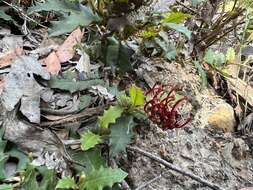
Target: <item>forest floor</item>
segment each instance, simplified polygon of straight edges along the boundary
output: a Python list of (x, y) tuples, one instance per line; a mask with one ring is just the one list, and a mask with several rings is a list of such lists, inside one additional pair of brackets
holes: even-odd
[[(139, 40), (135, 37), (123, 41), (118, 31), (108, 31), (105, 20), (100, 24), (89, 24), (98, 21), (97, 15), (80, 4), (78, 12), (71, 10), (69, 15), (80, 16), (83, 10), (92, 21), (82, 28), (78, 24), (74, 29), (56, 37), (48, 37), (51, 26), (40, 10), (49, 10), (48, 5), (42, 8), (38, 5), (36, 15), (42, 14), (41, 18), (48, 26), (44, 27), (39, 23), (28, 19), (31, 23), (35, 22), (41, 28), (37, 31), (27, 23), (27, 16), (5, 1), (6, 10), (17, 11), (21, 16), (18, 25), (14, 20), (15, 30), (5, 23), (0, 30), (0, 87), (0, 190), (5, 185), (9, 187), (3, 190), (25, 189), (30, 190), (42, 187), (38, 190), (50, 190), (57, 189), (56, 184), (67, 176), (72, 176), (73, 189), (87, 190), (130, 190), (205, 190), (209, 188), (220, 190), (253, 190), (253, 144), (252, 131), (246, 135), (239, 130), (238, 111), (242, 114), (243, 110), (238, 110), (226, 95), (238, 96), (238, 104), (245, 108), (245, 117), (249, 112), (253, 100), (249, 92), (253, 91), (250, 85), (236, 88), (230, 87), (234, 79), (231, 70), (232, 82), (222, 74), (223, 66), (219, 68), (200, 61), (199, 66), (205, 74), (209, 83), (204, 88), (200, 73), (191, 59), (188, 63), (186, 57), (193, 56), (187, 51), (196, 44), (186, 36), (191, 32), (181, 26), (170, 35), (171, 30), (162, 31), (164, 20), (160, 24), (160, 32), (152, 36), (160, 46), (158, 48), (147, 43), (146, 49), (141, 54)], [(179, 93), (172, 91), (174, 104), (178, 95), (188, 99), (176, 110), (177, 116), (172, 117), (172, 129), (163, 130), (150, 119), (150, 113), (145, 111), (145, 106), (149, 100), (146, 92), (157, 83), (183, 87)], [(224, 66), (238, 67), (238, 72), (243, 72), (253, 76), (250, 65), (241, 70), (237, 64), (226, 63), (224, 54)], [(161, 0), (155, 9), (163, 11), (176, 1)], [(189, 116), (193, 119), (182, 128), (175, 127), (178, 121)], [(169, 40), (164, 36), (169, 36), (178, 46), (182, 46), (182, 51), (171, 49)], [(97, 180), (100, 176), (102, 185), (95, 188), (84, 179)], [(216, 81), (225, 83), (225, 88), (220, 83), (220, 89), (230, 91), (222, 94), (214, 87)], [(48, 169), (54, 169), (55, 173), (47, 173), (39, 168), (44, 166)], [(135, 90), (135, 101), (131, 99), (131, 89)], [(188, 14), (174, 12), (186, 18), (190, 18)], [(106, 172), (115, 174), (113, 180)], [(170, 104), (166, 104), (168, 110), (173, 110)], [(140, 95), (141, 104), (135, 103)], [(84, 138), (86, 134), (91, 135), (91, 139)], [(49, 20), (55, 21), (56, 13)], [(116, 107), (121, 110), (109, 112)], [(170, 94), (168, 90), (160, 96)], [(172, 53), (175, 57), (168, 61)], [(124, 71), (129, 66), (132, 71)], [(66, 28), (61, 26), (59, 33)], [(231, 46), (224, 43), (225, 49)], [(20, 15), (13, 14), (15, 19)], [(242, 82), (238, 73), (237, 79)], [(180, 55), (176, 58), (176, 50)], [(246, 91), (240, 95), (241, 89)], [(216, 77), (217, 81), (209, 80)], [(7, 22), (9, 17), (4, 15)], [(53, 176), (51, 182), (49, 174)], [(168, 54), (167, 58), (161, 57)], [(217, 56), (216, 52), (211, 56)], [(32, 10), (35, 6), (27, 9)], [(150, 55), (145, 57), (145, 53)]]
[[(211, 88), (207, 89), (201, 90), (201, 82), (199, 78), (195, 73), (195, 69), (189, 65), (184, 67), (174, 62), (170, 63), (162, 61), (149, 61), (151, 68), (148, 73), (152, 79), (159, 81), (174, 82), (183, 84), (185, 92), (191, 97), (192, 106), (183, 108), (184, 112), (194, 112), (194, 119), (186, 128), (182, 129), (164, 132), (153, 125), (149, 126), (144, 125), (139, 133), (136, 140), (135, 145), (147, 151), (160, 156), (169, 162), (179, 166), (182, 170), (189, 171), (204, 178), (211, 182), (218, 184), (221, 188), (234, 190), (253, 185), (253, 143), (252, 138), (245, 136), (237, 135), (236, 132), (230, 132), (224, 133), (222, 122), (228, 123), (235, 118), (230, 116), (222, 119), (216, 116), (217, 122), (221, 123), (220, 126), (214, 127), (208, 123), (208, 119), (214, 114), (224, 114), (216, 111), (223, 107), (227, 107), (233, 110), (230, 105)], [(122, 164), (129, 172), (129, 179), (136, 188), (146, 184), (145, 189), (173, 190), (186, 189), (208, 189), (197, 182), (187, 177), (172, 171), (160, 164), (140, 155), (128, 153), (128, 159), (121, 158)]]

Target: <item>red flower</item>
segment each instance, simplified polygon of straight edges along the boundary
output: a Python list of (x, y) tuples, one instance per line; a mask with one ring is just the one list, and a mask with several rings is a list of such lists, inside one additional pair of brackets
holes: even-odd
[(146, 93), (147, 96), (150, 96), (149, 100), (148, 100), (144, 106), (144, 110), (147, 114), (150, 120), (160, 126), (164, 130), (172, 129), (177, 128), (182, 128), (187, 124), (193, 119), (191, 117), (182, 122), (181, 120), (181, 116), (178, 112), (177, 110), (180, 106), (181, 102), (189, 99), (185, 96), (175, 102), (175, 91), (179, 90), (181, 89), (177, 86), (165, 85), (161, 85), (155, 84), (153, 88)]

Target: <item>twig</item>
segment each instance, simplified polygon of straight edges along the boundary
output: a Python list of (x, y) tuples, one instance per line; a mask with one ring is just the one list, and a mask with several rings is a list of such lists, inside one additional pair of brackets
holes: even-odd
[(83, 111), (77, 114), (70, 115), (70, 116), (56, 121), (44, 122), (40, 124), (40, 127), (48, 127), (65, 124), (68, 123), (72, 123), (78, 121), (83, 121), (89, 119), (98, 115), (103, 112), (104, 108), (105, 107), (98, 107), (94, 108), (90, 108), (86, 109)]
[(130, 147), (130, 145), (127, 149), (141, 154), (162, 164), (170, 169), (175, 171), (181, 174), (189, 177), (211, 188), (211, 189), (218, 190), (223, 190), (223, 189), (219, 187), (219, 186), (208, 181), (194, 174), (188, 172), (166, 161), (161, 158), (154, 155), (141, 149), (137, 147)]
[(56, 138), (57, 143), (62, 149), (62, 151), (61, 152), (63, 157), (69, 162), (85, 168), (86, 166), (83, 164), (78, 162), (73, 159), (72, 158), (69, 154), (65, 146), (65, 145), (59, 136), (55, 132), (51, 130), (51, 132)]
[(195, 10), (187, 6), (183, 3), (177, 0), (176, 1), (176, 3), (182, 6), (187, 9), (191, 12), (197, 15), (199, 15), (199, 13)]
[(28, 20), (29, 20), (46, 29), (49, 28), (41, 24), (37, 21), (26, 15), (23, 11), (23, 10), (16, 6), (11, 3), (6, 2), (8, 1), (3, 0), (2, 2), (11, 7), (18, 12), (25, 18)]
[(161, 173), (160, 175), (159, 175), (145, 183), (135, 189), (136, 190), (140, 190), (148, 186), (149, 185), (162, 177)]

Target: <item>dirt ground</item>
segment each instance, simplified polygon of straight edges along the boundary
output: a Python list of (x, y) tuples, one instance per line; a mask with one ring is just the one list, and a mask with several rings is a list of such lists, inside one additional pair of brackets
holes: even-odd
[[(172, 163), (186, 171), (191, 172), (209, 181), (219, 185), (222, 189), (231, 190), (253, 186), (253, 138), (249, 136), (245, 136), (239, 135), (235, 132), (231, 133), (225, 133), (221, 130), (213, 127), (208, 124), (208, 117), (218, 105), (226, 104), (227, 103), (210, 88), (201, 90), (201, 81), (195, 73), (195, 70), (189, 65), (183, 68), (179, 65), (175, 63), (162, 62), (155, 63), (152, 61), (145, 67), (140, 66), (139, 71), (148, 79), (155, 81), (170, 82), (183, 84), (185, 93), (190, 99), (191, 105), (185, 106), (182, 110), (183, 114), (191, 112), (194, 116), (193, 120), (188, 126), (183, 129), (171, 130), (165, 132), (156, 126), (151, 124), (150, 126), (145, 125), (140, 127), (139, 135), (136, 138), (135, 145), (149, 152), (159, 156), (171, 163)], [(128, 152), (127, 157), (121, 158), (120, 162), (129, 173), (128, 182), (135, 189), (152, 180), (152, 183), (142, 188), (148, 190), (157, 189), (161, 190), (210, 189), (187, 177), (165, 168), (164, 166), (145, 157)]]

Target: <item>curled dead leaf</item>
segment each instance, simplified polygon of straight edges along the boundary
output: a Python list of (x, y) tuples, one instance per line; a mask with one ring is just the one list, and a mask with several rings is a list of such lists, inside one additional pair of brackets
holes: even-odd
[(0, 53), (0, 68), (8, 66), (19, 56), (21, 56), (23, 52), (23, 49), (21, 48), (15, 48), (17, 49), (10, 50), (6, 52), (2, 53)]
[(81, 28), (78, 28), (72, 32), (61, 46), (59, 47), (57, 52), (56, 53), (61, 63), (69, 61), (73, 56), (74, 56), (75, 52), (74, 46), (81, 42), (82, 36), (83, 36), (83, 32), (79, 29)]
[(53, 52), (49, 54), (48, 57), (47, 56), (44, 60), (44, 64), (46, 65), (46, 69), (49, 73), (53, 75), (57, 75), (61, 69), (61, 65), (58, 57), (55, 52)]

